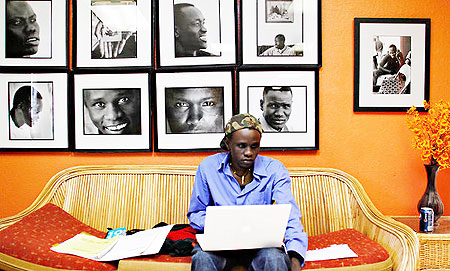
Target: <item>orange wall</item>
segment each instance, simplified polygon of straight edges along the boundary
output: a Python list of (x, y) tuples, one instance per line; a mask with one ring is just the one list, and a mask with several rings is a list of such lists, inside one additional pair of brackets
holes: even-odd
[[(320, 70), (320, 151), (265, 152), (261, 153), (281, 160), (288, 167), (301, 166), (337, 168), (351, 174), (359, 179), (377, 208), (386, 215), (415, 215), (417, 203), (425, 189), (426, 181), (425, 171), (420, 158), (420, 153), (410, 147), (411, 135), (405, 124), (404, 113), (353, 113), (353, 17), (392, 18), (431, 18), (431, 41), (430, 90), (432, 103), (440, 99), (450, 100), (450, 51), (448, 46), (450, 34), (450, 20), (445, 18), (450, 12), (450, 2), (446, 0), (405, 0), (401, 1), (383, 0), (372, 1), (364, 0), (322, 0), (322, 40), (323, 66)], [(94, 164), (170, 164), (197, 165), (203, 158), (212, 153), (186, 153), (180, 154), (160, 153), (96, 154), (64, 153), (0, 153), (0, 217), (10, 216), (22, 210), (32, 203), (52, 175), (70, 166)], [(437, 187), (445, 206), (450, 206), (450, 186), (445, 184), (450, 178), (450, 170), (443, 170), (438, 174)], [(443, 215), (450, 215), (450, 211), (446, 210)]]

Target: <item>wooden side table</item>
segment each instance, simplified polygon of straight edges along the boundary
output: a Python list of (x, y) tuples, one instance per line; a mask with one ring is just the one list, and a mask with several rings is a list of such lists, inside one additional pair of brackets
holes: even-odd
[(442, 216), (438, 221), (439, 225), (434, 227), (434, 231), (431, 233), (423, 233), (419, 231), (419, 216), (394, 216), (393, 219), (407, 225), (415, 231), (418, 237), (420, 246), (419, 249), (419, 270), (450, 270), (450, 216)]

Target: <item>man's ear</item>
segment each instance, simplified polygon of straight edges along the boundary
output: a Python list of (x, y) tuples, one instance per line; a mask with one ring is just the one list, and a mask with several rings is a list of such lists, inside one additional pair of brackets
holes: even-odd
[(225, 137), (224, 142), (226, 147), (229, 152), (230, 149), (229, 144), (229, 140), (228, 137)]
[(179, 36), (179, 32), (177, 26), (175, 26), (175, 31), (174, 29), (175, 37), (176, 38), (180, 37)]
[(260, 99), (260, 107), (261, 111), (265, 112), (264, 111), (263, 107), (264, 103), (264, 100), (262, 99)]

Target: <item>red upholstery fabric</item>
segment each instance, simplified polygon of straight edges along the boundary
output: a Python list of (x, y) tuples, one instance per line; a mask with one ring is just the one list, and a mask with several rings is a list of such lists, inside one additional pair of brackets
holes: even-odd
[(380, 245), (371, 239), (370, 239), (361, 233), (353, 229), (346, 229), (325, 234), (309, 237), (308, 242), (308, 250), (310, 250), (327, 247), (333, 244), (348, 244), (349, 246), (358, 256), (357, 258), (351, 258), (330, 260), (307, 262), (301, 270), (310, 269), (328, 268), (339, 267), (356, 266), (376, 263), (386, 261), (389, 257), (388, 252)]
[(36, 264), (60, 269), (83, 270), (117, 270), (117, 262), (111, 263), (107, 263), (99, 262), (72, 255), (58, 253), (50, 250), (50, 246), (64, 241), (83, 231), (101, 238), (105, 237), (106, 233), (96, 230), (81, 222), (54, 204), (46, 204), (46, 205), (25, 217), (18, 222), (1, 231), (0, 232), (0, 252), (16, 258)]
[[(387, 260), (389, 256), (388, 252), (380, 245), (354, 229), (346, 229), (334, 232), (310, 237), (308, 241), (309, 246), (309, 250), (327, 247), (333, 244), (348, 244), (349, 246), (360, 257), (354, 258), (341, 259), (307, 262), (301, 270), (327, 268), (333, 268), (354, 267), (382, 262)], [(168, 255), (154, 255), (135, 258), (125, 259), (121, 261), (138, 261), (141, 267), (143, 261), (152, 262), (188, 263), (190, 263), (191, 257), (172, 257)]]

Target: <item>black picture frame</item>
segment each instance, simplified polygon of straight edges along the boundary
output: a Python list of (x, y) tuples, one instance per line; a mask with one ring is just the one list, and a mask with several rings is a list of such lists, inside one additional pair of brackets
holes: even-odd
[[(169, 0), (167, 1), (158, 1), (158, 5), (155, 9), (158, 11), (156, 20), (158, 21), (157, 42), (157, 65), (159, 69), (175, 69), (184, 68), (189, 69), (193, 67), (217, 67), (227, 68), (236, 66), (237, 62), (238, 39), (237, 34), (237, 0)], [(175, 9), (182, 14), (184, 8), (194, 9), (197, 17), (191, 19), (200, 19), (202, 24), (196, 31), (200, 33), (196, 41), (185, 41), (183, 32), (185, 28), (177, 28), (175, 22)], [(179, 16), (180, 20), (186, 20), (186, 17)], [(193, 7), (186, 7), (191, 4)], [(182, 37), (176, 38), (179, 34)], [(188, 44), (188, 46), (182, 44), (184, 43)], [(183, 8), (175, 8), (175, 6)]]
[[(354, 43), (354, 112), (404, 112), (412, 106), (416, 107), (418, 111), (425, 111), (423, 100), (429, 101), (430, 94), (429, 90), (430, 60), (430, 19), (392, 18), (354, 18), (354, 24), (355, 28)], [(390, 51), (392, 56), (388, 57)]]
[(0, 73), (0, 92), (2, 105), (5, 109), (0, 112), (0, 124), (6, 129), (2, 129), (0, 135), (0, 151), (65, 151), (69, 150), (69, 126), (68, 73)]
[[(12, 42), (15, 36), (7, 30), (7, 19), (0, 20), (0, 37), (4, 37), (0, 42), (0, 71), (10, 72), (13, 71), (21, 72), (26, 71), (32, 71), (41, 72), (42, 70), (60, 72), (68, 71), (69, 59), (69, 5), (67, 0), (42, 0), (40, 1), (14, 1), (16, 5), (21, 5), (19, 10), (34, 12), (35, 16), (29, 26), (34, 30), (26, 37), (30, 39), (29, 44), (26, 48), (23, 48), (22, 43), (16, 44)], [(0, 0), (0, 14), (7, 14), (7, 0)], [(7, 47), (6, 39), (8, 43), (12, 47)], [(17, 50), (17, 48), (22, 48), (22, 50)]]
[[(241, 2), (240, 9), (241, 40), (240, 55), (239, 61), (243, 68), (286, 66), (300, 67), (307, 69), (320, 68), (322, 64), (321, 17), (321, 0), (303, 1), (305, 0), (247, 0)], [(274, 48), (275, 40), (282, 40), (285, 47), (281, 49)], [(285, 13), (289, 18), (285, 20), (281, 20)], [(274, 15), (278, 16), (277, 20), (271, 19)]]
[(155, 141), (155, 151), (160, 152), (185, 152), (216, 151), (220, 150), (219, 144), (224, 135), (224, 126), (233, 114), (234, 73), (230, 71), (214, 71), (208, 72), (196, 71), (174, 72), (156, 72), (155, 77), (155, 102), (156, 106)]
[(74, 72), (73, 77), (74, 87), (73, 91), (74, 109), (73, 126), (74, 124), (73, 147), (75, 152), (147, 152), (152, 150), (151, 127), (152, 118), (151, 107), (150, 86), (151, 74), (142, 72), (128, 73), (106, 71), (102, 73)]
[[(138, 70), (147, 71), (153, 67), (153, 61), (154, 19), (153, 13), (154, 5), (153, 0), (143, 1), (131, 0), (119, 1), (87, 1), (73, 0), (74, 17), (73, 22), (74, 27), (73, 34), (73, 65), (75, 71), (91, 70), (97, 68), (101, 68), (104, 70), (125, 70), (134, 71)], [(116, 20), (119, 16), (122, 20)]]
[[(238, 72), (238, 88), (237, 92), (239, 113), (250, 113), (259, 119), (263, 127), (263, 133), (260, 146), (262, 150), (319, 150), (319, 76), (317, 70), (274, 70), (266, 71), (244, 70)], [(264, 90), (268, 92), (263, 95)]]

